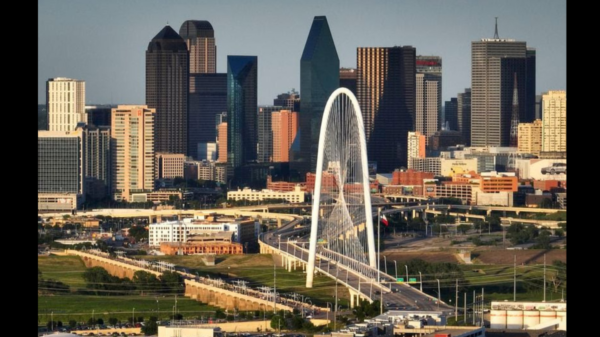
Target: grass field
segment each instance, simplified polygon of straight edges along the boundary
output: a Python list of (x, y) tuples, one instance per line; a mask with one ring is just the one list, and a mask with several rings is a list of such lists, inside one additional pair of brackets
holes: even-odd
[[(218, 256), (215, 266), (206, 266), (202, 261), (200, 256), (189, 255), (185, 256), (144, 256), (140, 258), (151, 260), (163, 260), (187, 268), (193, 273), (197, 273), (202, 276), (208, 275), (212, 278), (218, 277), (223, 278), (237, 278), (249, 281), (248, 286), (252, 287), (265, 286), (273, 287), (274, 282), (273, 259), (271, 255), (263, 254), (253, 254), (251, 255), (228, 255)], [(335, 291), (335, 281), (325, 276), (315, 276), (313, 288), (305, 288), (306, 275), (300, 268), (296, 271), (289, 272), (278, 264), (276, 268), (276, 283), (277, 291), (281, 293), (288, 293), (295, 292), (309, 297), (313, 304), (325, 307), (325, 302), (333, 302)], [(338, 301), (344, 306), (348, 306), (349, 293), (345, 287), (338, 285)]]
[[(55, 322), (59, 320), (66, 322), (73, 319), (79, 322), (86, 321), (92, 317), (92, 311), (95, 318), (102, 318), (106, 323), (109, 317), (115, 317), (123, 321), (132, 316), (134, 307), (136, 317), (142, 316), (147, 320), (151, 315), (166, 319), (172, 314), (175, 303), (175, 295), (155, 296), (98, 296), (76, 295), (58, 295), (56, 296), (38, 296), (38, 322), (43, 323), (48, 322), (52, 311)], [(194, 300), (177, 296), (177, 312), (181, 314), (186, 318), (193, 318), (210, 315), (214, 318), (214, 311), (218, 308), (202, 304)], [(160, 308), (160, 316), (156, 313)]]
[(84, 288), (85, 284), (83, 280), (82, 275), (86, 268), (80, 257), (76, 256), (61, 256), (52, 255), (48, 256), (38, 256), (38, 267), (41, 272), (44, 279), (53, 279), (64, 283), (70, 286), (72, 291), (74, 291), (79, 288)]

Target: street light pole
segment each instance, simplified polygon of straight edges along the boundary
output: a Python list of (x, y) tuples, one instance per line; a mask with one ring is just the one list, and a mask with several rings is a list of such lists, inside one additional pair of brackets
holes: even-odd
[(395, 268), (395, 275), (396, 279), (398, 278), (397, 269), (397, 262), (398, 261), (394, 260)]
[(419, 270), (420, 282), (420, 289), (421, 293), (423, 291), (422, 288), (422, 275), (420, 271)]
[(381, 244), (380, 239), (380, 216), (381, 208), (378, 208), (378, 215), (377, 230), (378, 234), (377, 251), (377, 270), (378, 268), (377, 281), (379, 284), (380, 280), (380, 248)]
[(408, 273), (408, 269), (407, 265), (405, 265), (406, 271), (406, 281), (405, 281), (408, 285), (409, 278)]
[(439, 306), (441, 299), (440, 283), (440, 280), (438, 279), (436, 279), (438, 284), (438, 309), (439, 311)]
[(387, 265), (387, 261), (386, 256), (382, 256), (384, 257), (384, 263), (385, 273), (388, 274)]

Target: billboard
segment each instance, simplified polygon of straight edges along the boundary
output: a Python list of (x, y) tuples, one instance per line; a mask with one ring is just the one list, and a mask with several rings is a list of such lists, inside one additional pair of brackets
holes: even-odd
[(520, 179), (553, 180), (566, 180), (566, 159), (517, 159), (515, 165), (518, 171)]
[(455, 174), (468, 173), (469, 171), (473, 171), (477, 172), (477, 158), (470, 159), (440, 159), (441, 165), (441, 176), (454, 176)]

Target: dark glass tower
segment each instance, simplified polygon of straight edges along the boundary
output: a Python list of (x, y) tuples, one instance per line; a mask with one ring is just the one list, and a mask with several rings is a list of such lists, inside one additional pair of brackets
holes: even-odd
[(391, 172), (398, 168), (407, 166), (407, 146), (408, 132), (415, 130), (416, 92), (416, 48), (409, 46), (399, 47), (367, 48), (357, 47), (358, 99), (362, 112), (367, 140), (368, 157), (370, 161), (376, 162), (378, 172)]
[(300, 91), (302, 98), (300, 102), (299, 123), (299, 129), (290, 154), (290, 169), (299, 175), (299, 179), (304, 180), (307, 172), (315, 172), (321, 121), (326, 103), (331, 93), (339, 87), (339, 59), (327, 20), (325, 16), (315, 16), (303, 52), (300, 63)]
[(453, 97), (449, 101), (445, 101), (444, 110), (445, 119), (444, 128), (448, 123), (449, 130), (458, 131), (458, 105), (457, 98)]
[(247, 162), (256, 160), (257, 154), (257, 56), (234, 56), (228, 55), (227, 60), (227, 117), (228, 121), (227, 136), (227, 151), (228, 177), (236, 175), (235, 169), (240, 167)]
[(197, 159), (198, 155), (198, 144), (201, 143), (215, 142), (216, 136), (215, 119), (218, 114), (227, 111), (227, 74), (223, 73), (215, 73), (211, 74), (206, 73), (202, 74), (190, 74), (190, 84), (188, 126), (188, 154)]
[(457, 98), (457, 130), (461, 132), (464, 141), (466, 146), (470, 146), (471, 142), (471, 89), (467, 87), (463, 93), (458, 93)]
[(151, 41), (146, 52), (146, 103), (148, 107), (156, 109), (155, 130), (155, 152), (187, 153), (188, 129), (187, 130), (188, 116), (189, 53), (185, 41), (169, 26), (165, 26)]

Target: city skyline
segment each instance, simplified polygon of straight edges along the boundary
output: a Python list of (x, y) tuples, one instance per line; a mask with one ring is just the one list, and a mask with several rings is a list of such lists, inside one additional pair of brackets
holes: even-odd
[(218, 48), (217, 72), (226, 73), (226, 55), (257, 55), (263, 64), (258, 73), (258, 105), (270, 104), (279, 93), (300, 88), (300, 57), (314, 16), (326, 15), (340, 60), (340, 67), (356, 68), (356, 47), (392, 47), (396, 45), (409, 45), (416, 48), (417, 55), (439, 55), (444, 61), (442, 101), (446, 101), (471, 86), (471, 42), (494, 37), (494, 17), (498, 17), (499, 36), (525, 42), (537, 51), (536, 95), (551, 90), (566, 90), (566, 1), (543, 1), (485, 3), (461, 1), (394, 2), (380, 1), (367, 6), (355, 1), (318, 3), (284, 4), (273, 1), (220, 3), (183, 1), (175, 4), (155, 2), (150, 3), (134, 1), (124, 3), (111, 1), (86, 3), (67, 1), (38, 2), (38, 104), (45, 104), (45, 83), (51, 77), (67, 77), (86, 81), (86, 104), (143, 104), (145, 88), (144, 60), (147, 43), (167, 22), (176, 31), (185, 20), (207, 20), (213, 25)]

